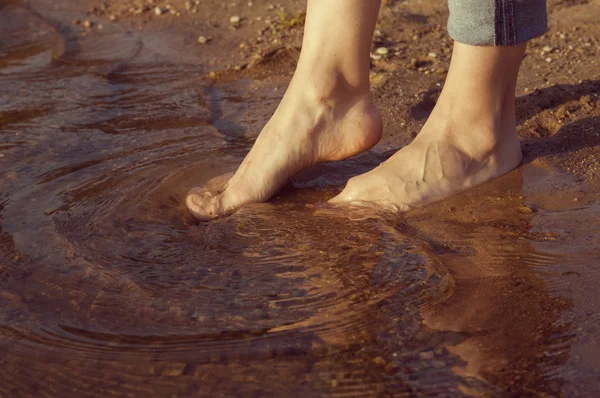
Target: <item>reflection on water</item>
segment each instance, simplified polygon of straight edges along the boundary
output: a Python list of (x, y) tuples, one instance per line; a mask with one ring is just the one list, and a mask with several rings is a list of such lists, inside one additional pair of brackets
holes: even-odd
[[(532, 233), (532, 224), (540, 215), (524, 210), (522, 171), (505, 176), (499, 183), (450, 202), (414, 212), (405, 219), (370, 218), (351, 222), (338, 212), (312, 206), (330, 195), (334, 184), (363, 168), (373, 154), (336, 165), (323, 165), (321, 174), (309, 175), (269, 203), (249, 206), (230, 217), (197, 226), (186, 212), (181, 200), (190, 187), (235, 168), (251, 145), (246, 125), (262, 122), (277, 99), (270, 88), (248, 81), (211, 86), (199, 78), (196, 65), (173, 64), (147, 51), (140, 36), (130, 33), (109, 33), (80, 41), (21, 7), (0, 7), (0, 82), (4, 92), (0, 104), (0, 342), (0, 396), (83, 396), (304, 395), (366, 396), (494, 394), (538, 391), (556, 395), (563, 388), (559, 368), (566, 362), (573, 333), (560, 317), (573, 303), (547, 288), (543, 270), (565, 261), (565, 255), (546, 251), (538, 243), (553, 239), (553, 234)], [(480, 199), (486, 195), (503, 195), (502, 201)]]

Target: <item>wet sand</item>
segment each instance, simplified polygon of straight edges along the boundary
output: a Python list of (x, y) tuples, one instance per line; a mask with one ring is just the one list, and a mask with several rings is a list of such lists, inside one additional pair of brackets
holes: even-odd
[(529, 46), (518, 88), (518, 117), (525, 158), (522, 166), (507, 175), (451, 199), (395, 217), (361, 217), (332, 210), (321, 204), (340, 190), (348, 178), (372, 168), (413, 138), (436, 102), (448, 65), (451, 43), (444, 30), (447, 13), (444, 3), (429, 1), (386, 2), (373, 46), (372, 82), (385, 122), (385, 138), (372, 150), (351, 160), (318, 166), (300, 175), (269, 203), (248, 206), (232, 216), (198, 225), (184, 209), (183, 198), (189, 188), (237, 167), (282, 96), (299, 52), (303, 3), (289, 1), (224, 3), (211, 0), (187, 7), (184, 1), (138, 5), (134, 2), (35, 1), (0, 2), (0, 364), (0, 397), (379, 396), (597, 396), (600, 392), (600, 338), (597, 285), (600, 280), (600, 59), (600, 4), (596, 1), (549, 1), (551, 30)]

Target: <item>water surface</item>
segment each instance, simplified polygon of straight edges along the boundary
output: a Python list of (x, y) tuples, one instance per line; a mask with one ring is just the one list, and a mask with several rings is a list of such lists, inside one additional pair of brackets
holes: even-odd
[[(558, 395), (569, 389), (570, 371), (593, 371), (572, 361), (570, 350), (577, 337), (577, 313), (572, 310), (580, 296), (565, 288), (583, 275), (597, 281), (600, 275), (594, 253), (599, 243), (583, 237), (598, 224), (570, 237), (573, 220), (597, 220), (598, 205), (586, 200), (574, 203), (569, 196), (577, 187), (571, 179), (528, 165), (491, 184), (444, 203), (400, 217), (375, 217), (357, 220), (320, 205), (350, 176), (363, 171), (385, 158), (378, 150), (349, 161), (320, 167), (301, 176), (269, 203), (249, 206), (230, 217), (197, 225), (183, 207), (184, 194), (192, 187), (236, 168), (282, 93), (265, 83), (243, 79), (229, 84), (205, 81), (201, 65), (176, 63), (154, 51), (162, 38), (128, 31), (97, 32), (85, 39), (23, 7), (0, 5), (0, 365), (0, 396), (283, 396), (427, 396), (495, 395), (537, 392)], [(548, 193), (564, 192), (565, 200), (548, 202)]]

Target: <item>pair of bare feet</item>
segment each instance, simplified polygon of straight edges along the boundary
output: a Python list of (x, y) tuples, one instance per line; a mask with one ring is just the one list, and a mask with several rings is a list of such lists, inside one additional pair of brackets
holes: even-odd
[[(448, 77), (437, 104), (423, 128), (414, 141), (372, 171), (350, 179), (344, 190), (329, 202), (335, 205), (375, 205), (398, 211), (404, 211), (443, 199), (512, 170), (521, 162), (521, 151), (516, 132), (515, 109), (515, 90), (518, 71), (525, 47), (474, 47), (456, 43)], [(192, 190), (186, 200), (187, 207), (198, 220), (206, 221), (228, 214), (245, 205), (268, 200), (295, 174), (318, 163), (342, 160), (368, 150), (380, 140), (383, 127), (380, 115), (371, 97), (368, 81), (355, 84), (338, 68), (307, 74), (311, 68), (301, 56), (299, 66), (281, 103), (235, 174), (220, 187), (215, 188), (212, 184)]]

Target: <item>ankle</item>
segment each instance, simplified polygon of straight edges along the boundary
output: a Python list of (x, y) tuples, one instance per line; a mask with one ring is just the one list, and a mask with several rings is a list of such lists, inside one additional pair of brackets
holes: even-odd
[(290, 90), (300, 94), (304, 98), (311, 103), (321, 104), (326, 105), (332, 108), (340, 106), (351, 105), (360, 100), (370, 97), (370, 87), (368, 81), (364, 84), (357, 86), (349, 84), (346, 78), (343, 74), (336, 70), (324, 71), (323, 70), (310, 73), (298, 70), (295, 74), (290, 85)]
[(445, 120), (457, 123), (459, 125), (481, 125), (486, 127), (490, 132), (512, 130), (516, 129), (515, 94), (510, 88), (502, 90), (494, 90), (488, 87), (475, 90), (462, 89), (462, 90), (444, 89), (441, 94), (431, 116), (439, 120)]
[(477, 159), (484, 159), (501, 152), (516, 151), (519, 142), (516, 130), (516, 121), (514, 107), (514, 101), (497, 108), (490, 107), (486, 108), (479, 105), (474, 105), (472, 101), (466, 104), (455, 101), (450, 103), (438, 102), (419, 136), (423, 136), (423, 140), (440, 139), (440, 137), (465, 151), (471, 157)]
[(357, 60), (349, 59), (345, 59), (345, 57), (334, 57), (327, 59), (321, 54), (311, 55), (301, 55), (296, 71), (293, 78), (301, 81), (304, 89), (313, 89), (316, 94), (325, 98), (334, 97), (337, 95), (350, 96), (358, 94), (365, 94), (370, 92), (369, 64), (363, 65)]

